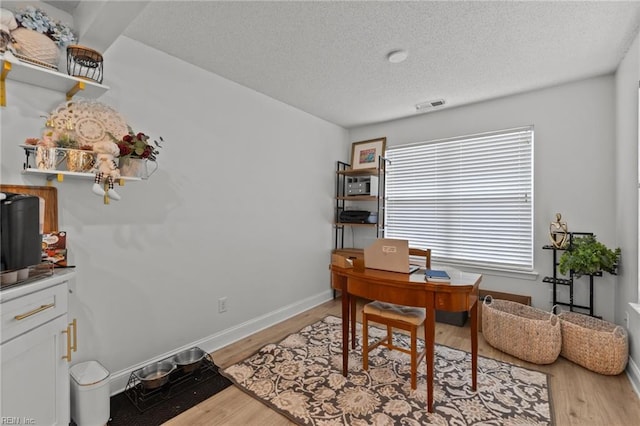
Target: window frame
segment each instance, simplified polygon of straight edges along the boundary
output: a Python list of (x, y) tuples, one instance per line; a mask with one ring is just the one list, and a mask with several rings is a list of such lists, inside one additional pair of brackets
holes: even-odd
[[(434, 263), (449, 264), (477, 270), (493, 271), (501, 275), (536, 276), (534, 268), (534, 125), (392, 146), (388, 146), (385, 155), (389, 162), (385, 182), (385, 237), (408, 239), (412, 246), (432, 248)], [(463, 230), (443, 232), (439, 229), (423, 229), (417, 234), (413, 233), (414, 225), (410, 225), (403, 229), (396, 225), (403, 221), (409, 223), (418, 217), (423, 220), (419, 213), (424, 209), (431, 222), (439, 226), (453, 222), (446, 217), (449, 213), (432, 212), (441, 204), (447, 208), (456, 207), (459, 211), (453, 214), (455, 220), (468, 213), (464, 209), (474, 206), (463, 197), (476, 198), (476, 205), (481, 204), (494, 208), (513, 206), (516, 213), (508, 213), (503, 216), (515, 214), (516, 219), (510, 218), (508, 223), (521, 217), (525, 223), (512, 228), (518, 236), (513, 243), (518, 247), (517, 259), (490, 261), (483, 259), (478, 243), (480, 237), (488, 239), (489, 231), (484, 235), (476, 234), (478, 239), (463, 235), (468, 231)], [(437, 187), (440, 183), (438, 176), (442, 176), (443, 187), (448, 184), (456, 185), (456, 177), (447, 176), (447, 172), (456, 169), (456, 165), (439, 165), (440, 170), (433, 171), (436, 167), (432, 161), (426, 173), (429, 177), (422, 176), (422, 180), (435, 179), (438, 183), (428, 181), (421, 186), (412, 182), (405, 176), (405, 183), (395, 181), (398, 177), (397, 167), (413, 162), (403, 173), (426, 170), (421, 159), (408, 158), (419, 151), (430, 161), (450, 160), (456, 148), (463, 159), (457, 169), (463, 177), (457, 183), (461, 201), (452, 201), (455, 191), (445, 187), (439, 195), (437, 189), (427, 187)], [(493, 172), (497, 176), (490, 180), (491, 162), (501, 161), (491, 152), (480, 153), (478, 157), (469, 158), (469, 148), (477, 151), (506, 144), (513, 143), (508, 149), (517, 152), (507, 153), (504, 162), (525, 158), (522, 164), (511, 165), (513, 176), (517, 175), (518, 182), (511, 184), (505, 180), (504, 186), (498, 175), (504, 171)], [(500, 190), (510, 191), (511, 200), (497, 200), (486, 203), (479, 197), (470, 197), (464, 178), (481, 172), (486, 166), (487, 174), (486, 188), (482, 190), (487, 195)], [(412, 186), (425, 197), (431, 194), (435, 199), (422, 198), (423, 203), (431, 205), (407, 210), (406, 218), (395, 217), (402, 198), (408, 204), (409, 195), (396, 196), (398, 185), (405, 191), (412, 191)], [(448, 232), (456, 236), (454, 253), (445, 253), (445, 245), (451, 245), (446, 238)], [(499, 247), (500, 243), (496, 243), (493, 248), (489, 247), (495, 254), (508, 258), (506, 250)], [(492, 222), (488, 214), (479, 210), (477, 217), (486, 216), (485, 222)], [(438, 149), (451, 150), (438, 156)], [(522, 200), (514, 200), (518, 195), (515, 190), (524, 191), (519, 193)], [(480, 223), (481, 219), (471, 219), (475, 224)], [(466, 224), (463, 228), (468, 225), (473, 230), (473, 224)], [(481, 230), (490, 228), (475, 226)], [(414, 179), (418, 174), (409, 177)], [(496, 257), (484, 256), (492, 259)]]

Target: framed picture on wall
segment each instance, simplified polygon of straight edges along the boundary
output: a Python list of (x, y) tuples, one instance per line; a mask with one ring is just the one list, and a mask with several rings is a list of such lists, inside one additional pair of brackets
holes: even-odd
[(383, 156), (384, 154), (386, 142), (386, 137), (379, 138), (352, 143), (352, 147), (351, 166), (354, 170), (358, 169), (377, 168), (379, 164), (379, 156)]

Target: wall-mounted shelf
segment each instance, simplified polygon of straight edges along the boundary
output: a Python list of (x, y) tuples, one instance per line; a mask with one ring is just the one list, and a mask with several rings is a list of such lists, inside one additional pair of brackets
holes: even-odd
[[(25, 168), (22, 173), (27, 174), (44, 175), (47, 180), (47, 185), (51, 185), (54, 179), (59, 182), (63, 182), (65, 176), (95, 180), (95, 174), (82, 172), (61, 171), (53, 170), (42, 170), (30, 168)], [(143, 179), (136, 177), (120, 177), (114, 182), (123, 187), (126, 181), (139, 181)], [(108, 183), (105, 181), (104, 186), (105, 195), (103, 197), (104, 204), (109, 204), (110, 199), (106, 193), (108, 189)]]
[[(49, 169), (41, 169), (34, 167), (34, 160), (36, 156), (36, 146), (26, 145), (21, 145), (19, 146), (25, 150), (25, 161), (23, 165), (23, 174), (30, 174), (44, 176), (47, 181), (47, 185), (50, 186), (55, 179), (58, 182), (63, 182), (66, 175), (67, 177), (95, 180), (95, 173), (87, 172), (80, 172), (67, 170)], [(140, 177), (126, 176), (122, 176), (114, 180), (114, 183), (123, 186), (126, 181), (139, 181), (144, 180)], [(109, 204), (109, 197), (106, 193), (108, 190), (108, 182), (105, 180), (104, 185), (105, 196), (104, 194), (104, 204)]]
[(8, 60), (2, 55), (0, 55), (0, 80), (1, 84), (0, 91), (0, 99), (2, 107), (6, 105), (6, 99), (5, 80), (12, 80), (57, 91), (66, 94), (68, 100), (79, 91), (82, 91), (83, 96), (90, 98), (96, 98), (109, 90), (109, 87), (92, 81), (78, 78), (56, 71), (37, 66), (17, 59)]
[[(56, 180), (59, 182), (63, 182), (65, 176), (94, 179), (96, 175), (92, 173), (80, 172), (65, 171), (51, 170), (44, 170), (29, 168), (23, 170), (23, 173), (28, 174), (44, 175), (48, 181)], [(119, 184), (122, 186), (124, 181), (139, 181), (143, 179), (136, 177), (126, 177), (122, 176), (118, 180), (123, 181)]]

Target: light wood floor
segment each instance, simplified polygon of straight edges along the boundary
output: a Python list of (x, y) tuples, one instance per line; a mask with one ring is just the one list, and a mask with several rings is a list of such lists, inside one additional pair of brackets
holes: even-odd
[[(625, 426), (640, 425), (640, 402), (625, 373), (618, 376), (604, 376), (589, 371), (561, 357), (553, 364), (544, 366), (527, 363), (497, 350), (488, 345), (480, 332), (479, 337), (479, 355), (504, 361), (549, 374), (554, 419), (557, 426), (573, 425), (578, 426)], [(261, 426), (294, 424), (287, 419), (246, 394), (234, 386), (232, 386), (164, 424), (169, 426), (194, 425), (257, 425)], [(266, 344), (278, 342), (288, 335), (329, 315), (341, 316), (340, 298), (319, 306), (245, 339), (214, 352), (212, 356), (216, 365), (225, 368), (250, 356)], [(436, 323), (436, 342), (470, 352), (469, 326), (467, 321), (467, 326), (461, 327)]]

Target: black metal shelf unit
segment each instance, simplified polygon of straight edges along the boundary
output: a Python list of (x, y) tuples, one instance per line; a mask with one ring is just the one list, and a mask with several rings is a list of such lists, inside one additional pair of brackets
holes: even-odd
[[(350, 164), (341, 161), (337, 161), (336, 166), (335, 211), (335, 217), (334, 224), (335, 234), (334, 249), (344, 249), (344, 233), (346, 227), (368, 227), (375, 228), (376, 238), (384, 237), (384, 216), (385, 194), (385, 171), (388, 160), (380, 155), (377, 168), (352, 170)], [(376, 209), (377, 219), (375, 223), (366, 222), (364, 223), (350, 223), (341, 221), (341, 213), (348, 209), (349, 202), (376, 202)], [(348, 193), (347, 186), (350, 178), (376, 175), (377, 179), (376, 195), (353, 195)]]
[[(553, 275), (544, 277), (542, 281), (553, 285), (553, 304), (554, 310), (557, 305), (569, 307), (570, 312), (576, 309), (587, 311), (590, 316), (599, 317), (594, 314), (594, 277), (602, 276), (602, 272), (588, 275), (589, 283), (589, 301), (588, 305), (579, 305), (574, 303), (574, 272), (570, 269), (568, 278), (562, 278), (558, 276), (559, 274), (558, 268), (559, 262), (558, 252), (566, 250), (563, 248), (557, 248), (552, 245), (545, 245), (542, 249), (548, 249), (553, 251), (552, 255), (553, 259)], [(568, 286), (569, 290), (569, 301), (559, 301), (557, 297), (557, 285)], [(574, 236), (588, 236), (594, 234), (587, 232), (569, 232), (569, 244), (567, 248), (572, 245)]]

